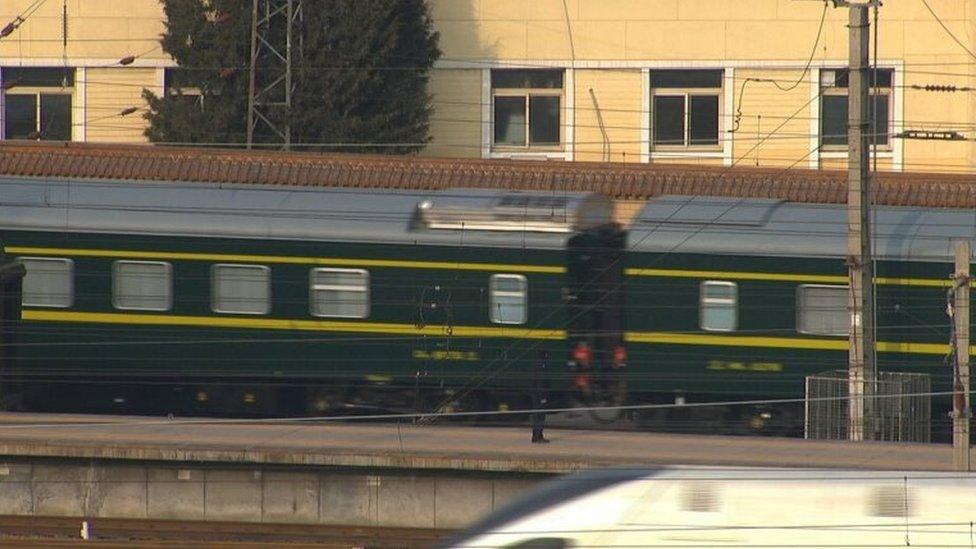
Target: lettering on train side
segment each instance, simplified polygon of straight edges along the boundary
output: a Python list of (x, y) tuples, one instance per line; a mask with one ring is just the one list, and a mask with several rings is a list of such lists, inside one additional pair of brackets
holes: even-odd
[(710, 360), (707, 364), (707, 370), (733, 371), (754, 372), (783, 372), (783, 364), (774, 362), (758, 362), (738, 361)]
[(440, 350), (426, 351), (428, 350), (412, 350), (412, 356), (414, 359), (433, 360), (476, 361), (480, 359), (478, 353), (474, 351)]

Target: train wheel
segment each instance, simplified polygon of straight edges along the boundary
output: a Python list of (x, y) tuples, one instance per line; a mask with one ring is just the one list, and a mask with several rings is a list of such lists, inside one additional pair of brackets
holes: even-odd
[(451, 391), (442, 394), (440, 399), (432, 405), (430, 409), (436, 413), (444, 414), (443, 419), (470, 421), (478, 420), (477, 416), (458, 415), (452, 417), (453, 414), (463, 414), (467, 412), (476, 412), (485, 410), (486, 397), (479, 391)]
[(737, 423), (736, 433), (751, 436), (776, 436), (783, 437), (794, 436), (803, 429), (799, 422), (799, 418), (793, 409), (785, 407), (770, 407), (750, 408), (741, 414)]
[(624, 412), (620, 407), (625, 405), (627, 396), (626, 382), (616, 378), (607, 381), (590, 396), (589, 402), (584, 403), (587, 407), (596, 408), (588, 410), (589, 415), (596, 421), (602, 423), (612, 423), (618, 421), (624, 416)]

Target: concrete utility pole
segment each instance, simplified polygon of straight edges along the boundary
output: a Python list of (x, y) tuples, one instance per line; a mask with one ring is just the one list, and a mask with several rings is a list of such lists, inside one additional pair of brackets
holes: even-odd
[(953, 424), (953, 457), (954, 469), (958, 471), (970, 471), (970, 376), (969, 355), (970, 333), (970, 276), (971, 245), (969, 241), (956, 242), (955, 253), (955, 270), (953, 287), (952, 318), (955, 355), (954, 367)]
[(849, 439), (856, 441), (874, 439), (877, 426), (874, 397), (877, 379), (875, 317), (870, 215), (871, 195), (871, 183), (868, 171), (870, 147), (869, 120), (870, 83), (869, 44), (869, 9), (881, 3), (877, 0), (868, 0), (858, 3), (841, 0), (834, 0), (834, 7), (847, 7), (849, 11), (849, 62), (848, 85), (849, 124), (848, 135), (849, 147), (848, 170), (848, 224), (849, 308), (851, 323), (849, 339)]

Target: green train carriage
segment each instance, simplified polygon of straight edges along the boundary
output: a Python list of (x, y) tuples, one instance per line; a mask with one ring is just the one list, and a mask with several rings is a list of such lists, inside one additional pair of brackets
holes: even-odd
[[(848, 369), (848, 313), (847, 214), (845, 205), (803, 204), (764, 199), (667, 196), (649, 201), (633, 221), (627, 240), (627, 338), (631, 361), (627, 384), (634, 402), (682, 402), (803, 399), (806, 376)], [(873, 243), (876, 276), (877, 362), (879, 372), (911, 372), (929, 375), (933, 392), (951, 391), (952, 371), (949, 361), (950, 322), (945, 311), (956, 240), (972, 240), (976, 232), (976, 216), (972, 211), (879, 206), (873, 209)], [(687, 422), (691, 429), (708, 432), (720, 428), (743, 432), (802, 433), (804, 411), (802, 403), (743, 406), (717, 406), (644, 412), (641, 419), (650, 424)], [(945, 436), (949, 398), (936, 396), (933, 401), (934, 436)]]
[[(805, 376), (847, 367), (846, 208), (743, 198), (663, 197), (649, 201), (625, 234), (611, 221), (610, 202), (597, 195), (454, 190), (434, 193), (199, 184), (10, 179), (0, 183), (4, 198), (1, 227), (9, 252), (26, 265), (21, 379), (28, 407), (36, 409), (202, 414), (369, 413), (378, 411), (483, 410), (525, 407), (534, 365), (546, 355), (558, 404), (634, 404), (803, 398)], [(972, 239), (975, 219), (971, 211), (879, 207), (875, 213), (880, 371), (926, 373), (936, 391), (948, 390), (952, 378), (945, 361), (950, 328), (944, 312), (954, 239)], [(802, 407), (790, 404), (643, 410), (633, 415), (642, 424), (672, 429), (793, 434), (802, 426)], [(940, 418), (949, 401), (936, 399), (934, 416)]]
[[(199, 414), (263, 415), (496, 409), (527, 406), (532, 365), (546, 350), (553, 359), (564, 356), (566, 244), (569, 238), (592, 231), (614, 233), (609, 200), (597, 194), (543, 195), (512, 192), (453, 190), (435, 193), (144, 182), (7, 179), (1, 182), (0, 227), (9, 252), (26, 265), (22, 362), (25, 407), (38, 410)], [(571, 374), (551, 367), (553, 389), (569, 386)]]

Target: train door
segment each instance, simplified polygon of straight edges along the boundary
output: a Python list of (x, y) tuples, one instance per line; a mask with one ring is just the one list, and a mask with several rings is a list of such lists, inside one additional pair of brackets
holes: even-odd
[[(568, 365), (573, 381), (571, 391), (579, 403), (588, 406), (613, 406), (625, 404), (627, 393), (625, 370), (627, 354), (624, 338), (624, 277), (625, 233), (614, 223), (579, 232), (570, 239), (567, 248), (567, 285), (565, 295), (567, 314), (567, 340), (569, 347)], [(611, 421), (619, 417), (619, 410), (592, 412), (595, 419)]]
[(23, 392), (21, 371), (17, 353), (21, 322), (22, 284), (26, 271), (21, 263), (9, 263), (0, 267), (0, 410), (15, 410), (20, 408)]

